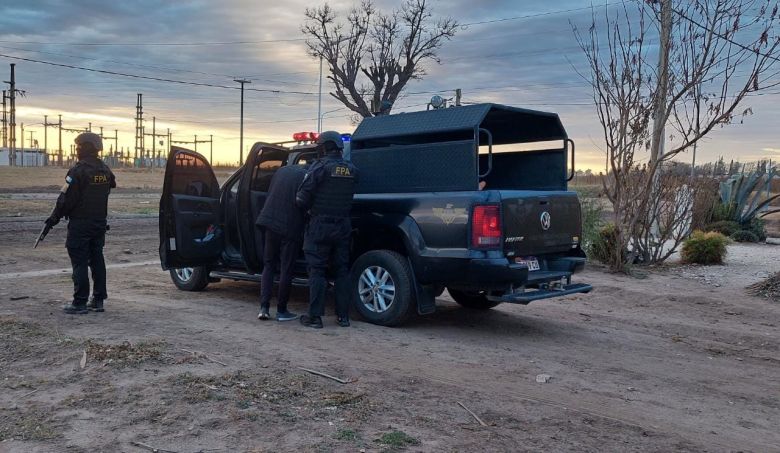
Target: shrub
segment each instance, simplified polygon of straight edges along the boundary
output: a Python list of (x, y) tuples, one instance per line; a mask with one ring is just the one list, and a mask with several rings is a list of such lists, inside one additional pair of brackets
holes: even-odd
[(759, 238), (753, 231), (747, 230), (739, 230), (734, 233), (729, 237), (736, 242), (747, 242), (754, 243), (759, 242)]
[(767, 237), (765, 226), (765, 221), (760, 218), (755, 218), (747, 224), (743, 226), (743, 229), (750, 231), (757, 236), (758, 241), (765, 241)]
[(738, 231), (742, 229), (742, 228), (738, 222), (729, 220), (720, 220), (710, 224), (705, 227), (705, 231), (712, 231), (720, 233), (726, 236), (730, 236)]
[(681, 252), (683, 262), (701, 264), (707, 265), (712, 264), (722, 264), (727, 251), (728, 238), (722, 234), (717, 232), (709, 232), (695, 231), (683, 244)]
[(588, 199), (582, 199), (581, 203), (582, 213), (582, 248), (588, 253), (590, 253), (592, 246), (598, 237), (600, 229), (603, 224), (602, 217), (603, 209), (598, 200)]
[(610, 223), (602, 227), (598, 232), (588, 250), (591, 257), (605, 264), (612, 264), (622, 261), (625, 257), (624, 253), (618, 258), (617, 253), (619, 240), (618, 235), (618, 231), (614, 224)]

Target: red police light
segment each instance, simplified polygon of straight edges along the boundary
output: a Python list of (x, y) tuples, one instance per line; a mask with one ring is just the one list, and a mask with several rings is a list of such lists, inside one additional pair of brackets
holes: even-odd
[(293, 134), (293, 140), (300, 142), (309, 141), (316, 141), (318, 138), (319, 134), (315, 132), (297, 132)]

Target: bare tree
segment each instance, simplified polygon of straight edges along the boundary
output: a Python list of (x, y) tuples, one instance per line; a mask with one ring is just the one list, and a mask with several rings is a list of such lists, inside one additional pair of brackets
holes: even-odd
[(336, 13), (327, 3), (317, 8), (307, 8), (305, 12), (306, 20), (301, 30), (307, 37), (307, 45), (311, 56), (322, 59), (327, 64), (330, 74), (327, 78), (332, 81), (335, 88), (330, 94), (359, 116), (368, 117), (378, 113), (387, 114), (409, 80), (418, 79), (425, 75), (424, 62), (429, 61), (441, 62), (436, 54), (443, 44), (454, 36), (459, 25), (453, 18), (434, 19), (427, 0), (406, 0), (400, 10), (387, 14), (378, 11), (370, 0), (366, 0), (349, 12), (345, 24), (337, 19)]
[[(648, 225), (659, 222), (656, 201), (666, 199), (660, 192), (659, 175), (663, 164), (691, 147), (718, 127), (732, 123), (735, 117), (752, 113), (748, 107), (739, 112), (748, 97), (777, 84), (772, 69), (779, 60), (780, 39), (775, 30), (778, 19), (778, 2), (767, 0), (646, 0), (635, 2), (635, 9), (624, 4), (617, 14), (605, 13), (606, 44), (602, 44), (596, 13), (585, 37), (574, 27), (575, 35), (589, 63), (590, 74), (585, 77), (592, 86), (594, 99), (607, 146), (609, 177), (603, 179), (607, 196), (612, 203), (621, 251), (633, 246), (632, 253), (617, 253), (633, 261), (640, 252), (650, 262), (663, 261), (669, 254), (637, 250), (637, 241), (648, 234)], [(647, 36), (654, 28), (658, 29), (662, 45), (657, 64), (651, 61)], [(659, 242), (663, 237), (652, 237), (644, 243)], [(622, 270), (627, 263), (616, 263), (611, 267)], [(671, 130), (667, 137), (665, 131), (668, 126)]]

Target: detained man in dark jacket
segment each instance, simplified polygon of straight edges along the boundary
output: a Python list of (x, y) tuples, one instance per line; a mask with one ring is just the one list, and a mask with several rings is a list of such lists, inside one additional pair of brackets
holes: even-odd
[[(111, 189), (116, 187), (115, 176), (109, 168), (98, 156), (103, 147), (101, 136), (90, 132), (86, 132), (78, 135), (75, 140), (78, 159), (78, 163), (67, 172), (66, 181), (57, 200), (55, 210), (45, 222), (51, 227), (57, 224), (62, 217), (69, 218), (66, 245), (72, 266), (72, 277), (74, 285), (74, 293), (72, 303), (64, 307), (65, 314), (86, 314), (89, 310), (104, 312), (104, 301), (107, 297), (106, 278), (106, 270), (103, 252), (107, 227), (107, 204)], [(90, 293), (90, 285), (88, 273), (91, 268), (93, 282), (92, 299), (87, 303)]]
[(270, 319), (270, 301), (272, 296), (274, 272), (278, 263), (280, 270), (279, 288), (276, 317), (277, 321), (288, 321), (297, 319), (297, 315), (288, 311), (287, 306), (291, 289), (293, 266), (302, 247), (304, 224), (304, 212), (295, 205), (296, 193), (306, 174), (306, 167), (298, 165), (282, 166), (273, 176), (264, 206), (256, 222), (257, 226), (265, 229), (263, 257), (264, 264), (261, 285), (261, 308), (257, 319), (266, 320)]

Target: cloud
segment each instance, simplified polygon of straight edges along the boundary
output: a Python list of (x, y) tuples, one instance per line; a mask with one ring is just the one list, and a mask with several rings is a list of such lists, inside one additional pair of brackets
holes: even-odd
[[(307, 55), (300, 30), (304, 8), (322, 4), (308, 0), (267, 1), (231, 0), (216, 2), (203, 0), (108, 2), (101, 0), (4, 0), (0, 9), (0, 42), (0, 53), (131, 74), (234, 86), (234, 76), (250, 77), (250, 88), (317, 93), (318, 62)], [(427, 62), (425, 79), (410, 83), (396, 105), (395, 111), (422, 110), (433, 93), (453, 97), (455, 88), (462, 88), (465, 102), (498, 102), (559, 113), (570, 135), (578, 140), (578, 161), (599, 168), (604, 156), (593, 143), (603, 143), (588, 87), (574, 69), (584, 64), (572, 32), (571, 23), (584, 28), (591, 22), (591, 12), (582, 11), (466, 26), (440, 52), (442, 63)], [(84, 127), (86, 122), (120, 131), (120, 146), (133, 146), (136, 93), (143, 93), (145, 118), (157, 117), (158, 127), (171, 128), (175, 136), (215, 135), (215, 153), (221, 161), (238, 159), (239, 91), (181, 85), (114, 76), (17, 61), (18, 86), (29, 93), (20, 103), (20, 121), (30, 124), (43, 122), (42, 112), (61, 113), (68, 127)], [(278, 141), (287, 139), (295, 131), (316, 129), (317, 95), (263, 93), (247, 91), (245, 109), (245, 145), (257, 140)], [(701, 159), (711, 159), (721, 155), (757, 154), (757, 150), (777, 151), (774, 130), (770, 125), (780, 112), (771, 95), (750, 99), (755, 114), (744, 124), (719, 131), (701, 149)], [(454, 17), (463, 24), (591, 6), (588, 0), (523, 0), (432, 0), (435, 15)], [(328, 114), (324, 127), (347, 131), (353, 129), (347, 109)], [(246, 44), (175, 46), (146, 45), (98, 46), (72, 44), (74, 43), (177, 43), (242, 42)], [(322, 111), (326, 112), (344, 107), (327, 94), (331, 86), (325, 81)], [(359, 1), (337, 0), (329, 3), (342, 14)], [(386, 12), (398, 7), (399, 0), (377, 0), (377, 5)], [(0, 57), (0, 80), (7, 80), (7, 64), (15, 61)], [(292, 38), (283, 42), (245, 43)]]

